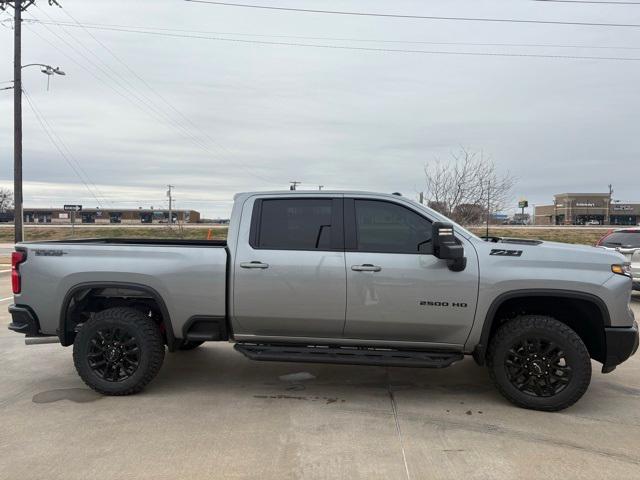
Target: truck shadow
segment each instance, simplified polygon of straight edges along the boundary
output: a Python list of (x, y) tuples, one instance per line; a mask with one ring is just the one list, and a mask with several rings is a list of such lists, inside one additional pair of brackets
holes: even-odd
[(247, 359), (233, 349), (231, 344), (206, 344), (193, 351), (167, 354), (162, 370), (148, 389), (163, 395), (181, 391), (195, 389), (208, 394), (220, 392), (242, 391), (258, 398), (292, 394), (300, 398), (304, 392), (312, 392), (315, 396), (335, 398), (338, 393), (345, 396), (357, 395), (364, 390), (393, 391), (421, 390), (426, 392), (460, 396), (485, 396), (489, 398), (502, 399), (495, 390), (485, 368), (480, 368), (470, 357), (445, 369), (412, 368), (273, 362), (256, 362)]

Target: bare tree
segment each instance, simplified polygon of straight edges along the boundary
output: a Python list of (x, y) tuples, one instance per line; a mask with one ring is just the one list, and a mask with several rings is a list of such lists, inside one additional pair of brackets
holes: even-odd
[(0, 212), (5, 212), (5, 211), (13, 209), (14, 203), (13, 191), (9, 189), (5, 188), (0, 188)]
[(426, 196), (430, 207), (461, 224), (480, 224), (489, 213), (502, 210), (512, 198), (511, 191), (515, 183), (515, 178), (508, 173), (502, 174), (498, 173), (494, 161), (481, 153), (471, 152), (461, 147), (460, 152), (452, 152), (450, 161), (444, 162), (438, 159), (425, 165), (426, 189)]

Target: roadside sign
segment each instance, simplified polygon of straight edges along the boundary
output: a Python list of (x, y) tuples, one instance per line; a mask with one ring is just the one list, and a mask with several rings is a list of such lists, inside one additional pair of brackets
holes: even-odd
[(526, 200), (520, 200), (518, 204), (518, 208), (522, 208), (521, 209), (529, 207), (528, 206), (528, 201)]
[(82, 205), (64, 205), (63, 209), (66, 211), (68, 211), (77, 212), (82, 210)]

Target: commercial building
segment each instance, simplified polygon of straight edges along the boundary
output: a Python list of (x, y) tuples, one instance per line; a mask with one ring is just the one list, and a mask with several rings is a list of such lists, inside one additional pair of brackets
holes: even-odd
[[(168, 223), (169, 219), (169, 209), (110, 209), (88, 208), (75, 213), (75, 223), (92, 224), (151, 224)], [(32, 208), (24, 208), (24, 224), (70, 224), (73, 213), (62, 209)], [(200, 212), (192, 210), (172, 210), (173, 223), (198, 223), (200, 219)], [(1, 221), (13, 221), (13, 212), (7, 212), (7, 219)]]
[(537, 205), (534, 212), (536, 225), (575, 225), (596, 224), (605, 225), (638, 225), (640, 221), (640, 203), (622, 202), (612, 199), (610, 193), (564, 193), (555, 195), (553, 204), (547, 205)]

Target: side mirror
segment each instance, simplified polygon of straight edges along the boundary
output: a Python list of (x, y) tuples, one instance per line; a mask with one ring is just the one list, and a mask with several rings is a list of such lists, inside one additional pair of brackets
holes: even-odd
[(453, 271), (461, 271), (465, 269), (466, 265), (466, 257), (464, 257), (464, 248), (455, 237), (452, 224), (441, 222), (434, 222), (432, 228), (432, 234), (433, 252), (436, 257), (447, 261), (449, 269)]

